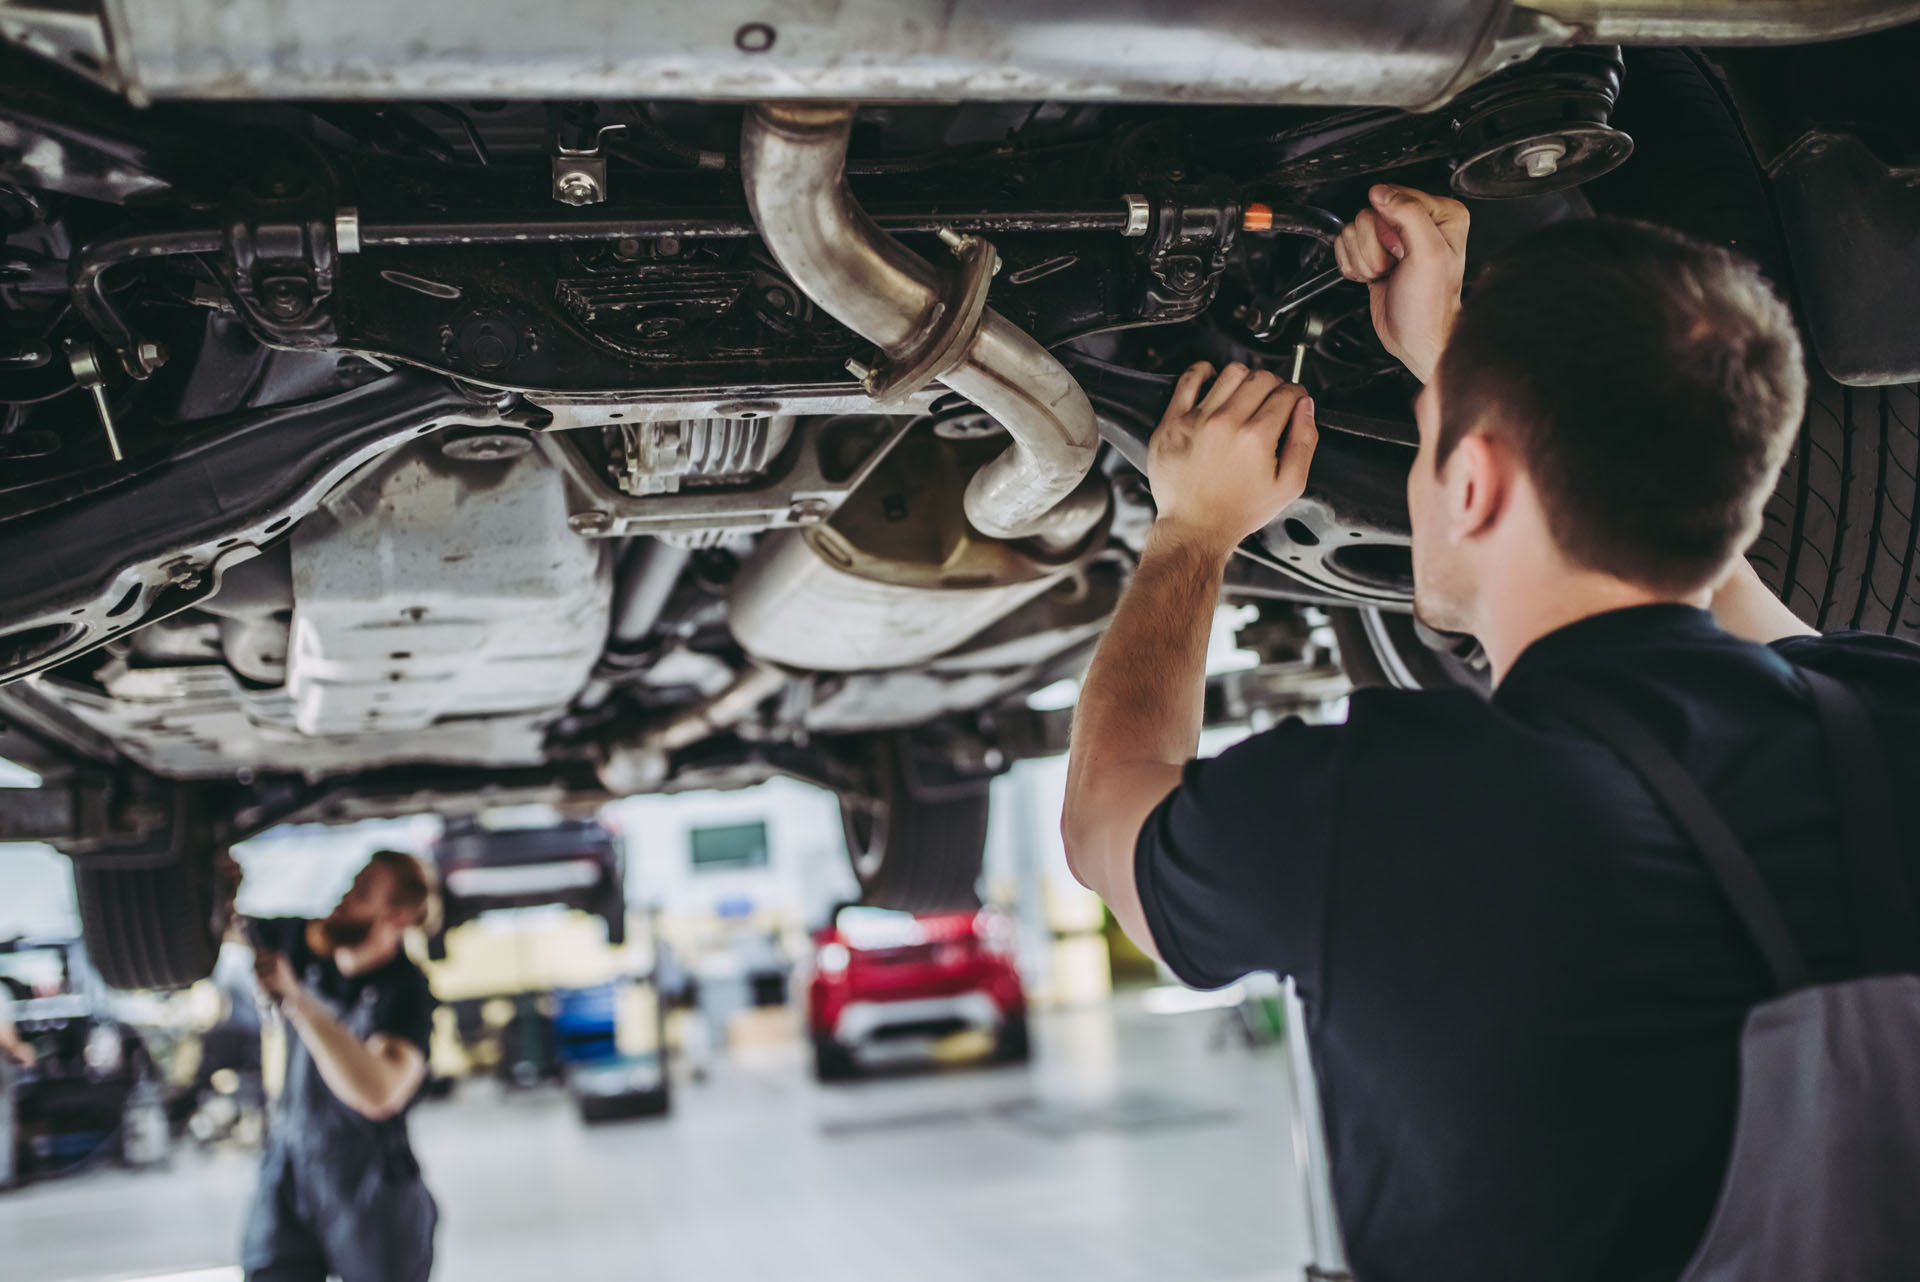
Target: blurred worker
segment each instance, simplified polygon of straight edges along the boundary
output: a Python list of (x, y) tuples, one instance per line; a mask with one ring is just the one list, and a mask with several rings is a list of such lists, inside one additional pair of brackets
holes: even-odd
[(1136, 572), (1085, 681), (1073, 734), (1063, 827), (1070, 862), (1130, 933), (1194, 987), (1216, 987), (1254, 970), (1293, 976), (1304, 1000), (1323, 1098), (1336, 1204), (1355, 1276), (1428, 1282), (1557, 1279), (1878, 1279), (1920, 1276), (1920, 1221), (1910, 1201), (1920, 1170), (1920, 937), (1913, 892), (1920, 879), (1920, 646), (1878, 634), (1817, 635), (1773, 596), (1744, 557), (1803, 415), (1807, 374), (1790, 314), (1750, 262), (1660, 228), (1609, 220), (1569, 221), (1534, 233), (1492, 260), (1461, 305), (1468, 211), (1456, 201), (1382, 185), (1336, 246), (1344, 273), (1367, 284), (1383, 345), (1425, 384), (1415, 406), (1420, 444), (1408, 480), (1416, 611), (1433, 629), (1478, 638), (1495, 692), (1360, 690), (1343, 725), (1288, 723), (1197, 761), (1209, 629), (1230, 554), (1302, 494), (1316, 442), (1314, 406), (1301, 388), (1237, 365), (1188, 369), (1151, 443), (1149, 477), (1158, 513)]
[(10, 983), (0, 981), (0, 1188), (10, 1187), (16, 1180), (16, 1146), (15, 1121), (17, 1068), (27, 1068), (37, 1064), (37, 1054), (33, 1046), (20, 1037), (13, 1019), (14, 999)]
[(290, 1026), (284, 1082), (243, 1241), (242, 1262), (248, 1282), (424, 1282), (431, 1270), (437, 1210), (411, 1150), (404, 1116), (425, 1078), (434, 1003), (426, 978), (402, 948), (405, 932), (424, 921), (431, 886), (417, 861), (406, 853), (376, 851), (325, 920), (281, 919), (252, 922), (257, 980)]

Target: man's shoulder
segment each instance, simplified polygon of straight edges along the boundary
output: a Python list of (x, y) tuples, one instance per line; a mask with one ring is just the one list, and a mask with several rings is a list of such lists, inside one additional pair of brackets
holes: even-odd
[(383, 984), (392, 990), (421, 998), (427, 1001), (432, 1001), (431, 983), (425, 971), (403, 947), (381, 976)]
[(1793, 664), (1817, 670), (1879, 700), (1920, 710), (1920, 642), (1874, 633), (1847, 631), (1826, 634), (1790, 637), (1773, 643), (1772, 650)]

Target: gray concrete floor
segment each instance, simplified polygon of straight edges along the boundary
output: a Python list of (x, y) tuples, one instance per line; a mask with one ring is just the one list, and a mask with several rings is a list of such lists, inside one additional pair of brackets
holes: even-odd
[[(1111, 1008), (1050, 1016), (1039, 1025), (1033, 1066), (893, 1076), (824, 1089), (811, 1082), (798, 1042), (754, 1049), (718, 1066), (711, 1080), (679, 1091), (671, 1118), (583, 1127), (557, 1091), (503, 1097), (488, 1083), (469, 1084), (452, 1100), (415, 1109), (414, 1140), (443, 1212), (435, 1277), (450, 1282), (647, 1278), (651, 1282), (954, 1280), (1100, 1278), (1105, 1282), (1274, 1282), (1299, 1278), (1307, 1234), (1292, 1162), (1283, 1049), (1210, 1048), (1213, 1013), (1150, 1017), (1124, 996)], [(163, 1171), (104, 1171), (0, 1194), (0, 1275), (10, 1282), (100, 1282), (216, 1269), (203, 1282), (228, 1278), (254, 1165), (244, 1153), (201, 1153), (183, 1145)]]

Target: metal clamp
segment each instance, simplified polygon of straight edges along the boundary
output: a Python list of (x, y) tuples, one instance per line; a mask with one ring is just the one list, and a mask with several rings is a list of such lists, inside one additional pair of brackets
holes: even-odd
[(857, 360), (848, 360), (847, 365), (877, 406), (897, 405), (964, 362), (985, 313), (989, 286), (1000, 265), (997, 252), (989, 241), (941, 228), (937, 235), (953, 252), (958, 269), (946, 282), (944, 294), (935, 307), (929, 326), (903, 354), (884, 365), (869, 366)]
[[(307, 349), (331, 346), (338, 338), (332, 303), (338, 265), (341, 212), (327, 189), (316, 182), (299, 188), (293, 179), (259, 184), (267, 195), (248, 185), (236, 189), (222, 207), (223, 267), (237, 304), (253, 328), (278, 345)], [(343, 222), (357, 242), (358, 220), (355, 214)]]
[(626, 124), (611, 124), (599, 128), (591, 146), (578, 149), (556, 144), (556, 154), (552, 161), (552, 197), (559, 202), (575, 207), (604, 202), (608, 196), (607, 160), (602, 153), (603, 139), (610, 133), (625, 132)]

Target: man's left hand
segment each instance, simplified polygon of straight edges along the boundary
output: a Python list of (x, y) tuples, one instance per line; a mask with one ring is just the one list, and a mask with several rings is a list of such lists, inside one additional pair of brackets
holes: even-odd
[(287, 957), (281, 953), (263, 950), (255, 955), (255, 971), (257, 982), (264, 993), (276, 1003), (284, 1001), (299, 989), (299, 982)]
[(1217, 373), (1204, 361), (1189, 368), (1177, 382), (1171, 402), (1150, 442), (1148, 477), (1161, 523), (1225, 556), (1246, 537), (1268, 525), (1304, 492), (1317, 437), (1313, 403), (1300, 385), (1287, 383), (1269, 371), (1252, 371), (1235, 362)]

